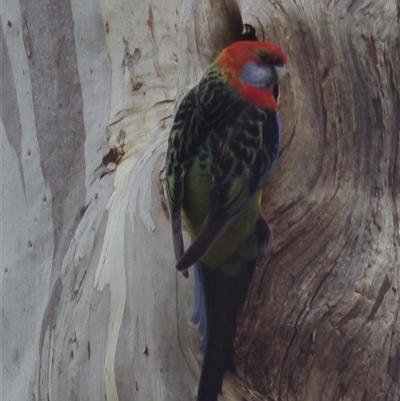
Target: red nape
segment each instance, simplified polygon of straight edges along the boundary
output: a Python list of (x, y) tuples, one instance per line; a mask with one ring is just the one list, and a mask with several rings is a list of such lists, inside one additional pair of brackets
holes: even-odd
[(273, 110), (277, 109), (276, 101), (272, 91), (268, 89), (255, 87), (245, 83), (240, 78), (244, 68), (247, 63), (252, 62), (260, 64), (259, 52), (262, 51), (267, 53), (274, 64), (280, 65), (286, 63), (287, 59), (281, 48), (276, 44), (268, 42), (247, 41), (235, 42), (225, 49), (221, 53), (216, 60), (217, 65), (228, 79), (229, 84), (237, 88), (242, 99), (260, 108), (267, 108)]
[(280, 46), (269, 42), (247, 41), (243, 41), (241, 42), (235, 42), (223, 50), (221, 54), (217, 58), (219, 66), (230, 75), (242, 70), (245, 64), (250, 61), (255, 61), (256, 63), (258, 59), (257, 52), (261, 50), (269, 54), (273, 62), (280, 64), (286, 64), (287, 59)]
[(254, 51), (262, 50), (269, 54), (274, 62), (285, 64), (287, 63), (287, 58), (280, 46), (276, 44), (271, 42), (253, 41), (241, 41), (233, 43), (224, 50), (225, 57), (230, 58), (233, 60), (237, 60), (242, 55), (246, 58), (250, 56), (250, 58), (254, 58)]

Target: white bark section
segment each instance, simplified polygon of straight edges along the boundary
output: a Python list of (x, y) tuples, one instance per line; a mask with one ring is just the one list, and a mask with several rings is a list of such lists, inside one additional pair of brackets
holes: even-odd
[[(111, 110), (118, 111), (109, 128), (110, 144), (120, 142), (120, 132), (124, 132), (124, 156), (115, 176), (115, 190), (107, 206), (108, 220), (102, 249), (95, 277), (95, 287), (101, 291), (108, 283), (110, 294), (109, 318), (104, 370), (106, 399), (111, 400), (125, 399), (128, 388), (122, 387), (118, 396), (115, 361), (127, 297), (127, 278), (132, 291), (131, 318), (137, 322), (136, 331), (140, 328), (146, 332), (144, 336), (132, 330), (126, 330), (127, 339), (121, 339), (121, 343), (130, 343), (137, 358), (133, 360), (132, 370), (125, 372), (135, 377), (131, 390), (137, 393), (137, 399), (173, 399), (190, 389), (193, 377), (182, 378), (177, 367), (185, 363), (181, 355), (176, 335), (175, 276), (170, 250), (170, 237), (167, 225), (162, 228), (163, 235), (156, 241), (144, 241), (144, 230), (151, 234), (160, 229), (159, 213), (160, 199), (157, 194), (157, 186), (153, 185), (152, 191), (149, 184), (157, 180), (157, 173), (154, 169), (155, 162), (164, 157), (166, 136), (165, 119), (169, 120), (173, 110), (176, 81), (176, 33), (177, 15), (171, 12), (171, 2), (164, 7), (149, 3), (136, 4), (134, 10), (131, 4), (120, 4), (120, 8), (103, 1), (104, 19), (110, 28), (106, 43), (112, 65), (111, 88)], [(121, 47), (130, 52), (125, 54), (126, 66), (121, 68)], [(170, 330), (171, 338), (165, 339), (165, 325), (173, 323)], [(176, 348), (173, 353), (162, 351), (165, 346)], [(155, 259), (155, 246), (164, 252)], [(133, 47), (138, 48), (141, 54), (138, 62)], [(136, 79), (141, 87), (133, 93), (132, 87), (137, 84)], [(133, 14), (133, 21), (125, 16), (131, 10)], [(145, 368), (143, 361), (148, 358), (149, 362)], [(135, 273), (127, 276), (126, 272), (131, 270)], [(157, 301), (152, 304), (153, 293)], [(125, 38), (126, 42), (121, 44), (121, 38)], [(145, 250), (145, 255), (139, 256)]]
[[(100, 190), (98, 181), (93, 182), (93, 172), (101, 162), (102, 153), (99, 149), (101, 139), (105, 134), (110, 115), (111, 90), (110, 86), (111, 64), (104, 42), (104, 24), (101, 9), (96, 1), (87, 1), (71, 0), (71, 5), (74, 23), (74, 33), (79, 74), (82, 89), (83, 109), (86, 139), (85, 146), (87, 205), (93, 198), (94, 194)], [(103, 152), (106, 147), (105, 137), (103, 139)]]
[[(78, 71), (82, 91), (85, 140), (86, 209), (63, 261), (61, 276), (57, 279), (59, 267), (53, 266), (54, 238), (52, 223), (52, 195), (46, 186), (40, 164), (41, 157), (36, 137), (28, 61), (22, 38), (21, 12), (18, 3), (7, 1), (3, 4), (2, 16), (3, 30), (12, 65), (22, 129), (21, 147), (23, 178), (18, 166), (18, 158), (2, 127), (2, 299), (3, 399), (78, 400), (166, 400), (189, 399), (196, 382), (183, 356), (177, 333), (177, 310), (187, 329), (192, 282), (175, 273), (168, 218), (162, 210), (158, 174), (165, 158), (166, 142), (175, 104), (177, 67), (177, 36), (181, 1), (161, 5), (155, 2), (105, 1), (100, 3), (71, 0)], [(115, 174), (99, 180), (94, 171), (109, 147), (122, 146), (124, 154)], [(178, 283), (185, 298), (177, 303)], [(8, 20), (12, 21), (12, 29), (4, 29)], [(34, 41), (36, 53), (41, 44)]]
[(19, 34), (23, 31), (19, 5), (11, 0), (4, 0), (1, 9), (1, 17), (3, 21), (12, 20), (14, 24), (12, 29), (4, 32), (4, 37), (9, 53), (20, 115), (21, 129), (21, 158), (22, 172), (19, 168), (18, 157), (8, 141), (3, 123), (1, 122), (1, 256), (1, 297), (2, 319), (1, 326), (2, 386), (1, 395), (3, 400), (28, 400), (29, 382), (35, 369), (40, 333), (40, 322), (44, 313), (49, 290), (49, 282), (54, 248), (51, 209), (52, 205), (51, 196), (44, 180), (40, 165), (41, 156), (37, 142), (33, 110), (31, 86), (27, 56)]

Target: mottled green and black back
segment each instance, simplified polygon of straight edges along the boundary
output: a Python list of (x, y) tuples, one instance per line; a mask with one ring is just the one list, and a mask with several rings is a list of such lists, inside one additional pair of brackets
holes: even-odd
[[(212, 196), (213, 214), (220, 219), (238, 215), (247, 205), (257, 192), (262, 188), (271, 169), (278, 156), (280, 140), (279, 124), (275, 110), (260, 109), (242, 100), (237, 89), (229, 85), (226, 77), (214, 63), (205, 74), (200, 83), (186, 94), (178, 108), (169, 138), (167, 160), (167, 193), (172, 219), (179, 219), (180, 228), (180, 210), (190, 208), (185, 199), (185, 187), (187, 183), (185, 176), (196, 177), (199, 186), (208, 186), (211, 192), (211, 184), (218, 188)], [(199, 210), (199, 216), (191, 217), (195, 221), (189, 225), (189, 234), (196, 236), (205, 217), (211, 210)], [(198, 208), (203, 209), (210, 204)]]

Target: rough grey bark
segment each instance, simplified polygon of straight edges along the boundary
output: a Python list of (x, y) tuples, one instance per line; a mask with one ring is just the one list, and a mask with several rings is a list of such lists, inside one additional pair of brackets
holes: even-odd
[[(165, 213), (159, 175), (165, 155), (167, 137), (176, 101), (198, 80), (206, 66), (223, 47), (240, 38), (243, 23), (253, 27), (258, 38), (279, 42), (289, 57), (289, 71), (281, 87), (282, 154), (264, 192), (263, 209), (272, 223), (275, 239), (273, 251), (259, 264), (246, 305), (238, 321), (234, 366), (224, 383), (225, 400), (370, 401), (400, 399), (400, 343), (399, 296), (400, 258), (399, 9), (395, 1), (214, 1), (127, 1), (4, 1), (1, 13), (2, 266), (2, 399), (7, 400), (190, 400), (199, 370), (196, 332), (187, 326), (192, 300), (192, 282), (175, 273), (168, 217)], [(97, 168), (111, 148), (107, 169), (116, 171), (99, 180), (102, 170)]]
[(332, 2), (282, 2), (265, 6), (257, 15), (266, 38), (273, 38), (282, 44), (289, 56), (289, 76), (282, 89), (281, 111), (284, 143), (282, 153), (276, 169), (265, 191), (264, 211), (272, 222), (275, 239), (273, 250), (257, 271), (247, 304), (242, 314), (237, 342), (235, 365), (239, 376), (268, 400), (398, 400), (400, 396), (400, 325), (399, 308), (400, 250), (400, 199), (399, 8), (395, 1), (365, 2), (336, 1)]

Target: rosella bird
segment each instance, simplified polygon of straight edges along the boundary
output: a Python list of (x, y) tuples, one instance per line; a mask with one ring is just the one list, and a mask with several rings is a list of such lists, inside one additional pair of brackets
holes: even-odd
[[(261, 190), (278, 157), (280, 145), (280, 125), (277, 113), (278, 79), (285, 71), (286, 56), (278, 45), (272, 43), (252, 41), (235, 42), (225, 49), (208, 68), (199, 83), (185, 95), (178, 108), (169, 137), (167, 157), (166, 190), (170, 213), (173, 239), (178, 271), (184, 272), (195, 263), (195, 305), (192, 322), (197, 324), (203, 340), (200, 350), (204, 356), (197, 397), (197, 401), (216, 401), (221, 392), (223, 377), (230, 363), (236, 317), (246, 295), (251, 277), (259, 255), (267, 251), (273, 243), (271, 231), (260, 210)], [(191, 246), (184, 252), (181, 225), (181, 210), (186, 228), (192, 240)]]

